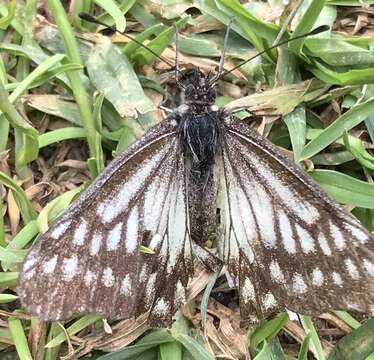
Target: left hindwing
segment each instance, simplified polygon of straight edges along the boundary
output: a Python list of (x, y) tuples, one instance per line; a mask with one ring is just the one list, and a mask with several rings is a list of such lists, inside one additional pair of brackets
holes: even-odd
[(286, 308), (303, 313), (321, 313), (327, 310), (347, 309), (365, 312), (374, 312), (374, 240), (363, 227), (342, 209), (328, 198), (301, 170), (282, 155), (274, 146), (246, 124), (230, 122), (224, 128), (222, 154), (216, 167), (220, 174), (219, 201), (221, 220), (220, 254), (239, 287), (241, 312), (245, 319), (252, 315), (262, 318), (277, 310)]
[[(189, 238), (185, 170), (177, 133), (172, 121), (166, 120), (151, 130), (140, 140), (116, 158), (110, 165), (51, 228), (37, 240), (29, 252), (23, 265), (18, 288), (22, 303), (34, 314), (44, 320), (68, 319), (75, 314), (83, 312), (94, 312), (110, 318), (129, 318), (150, 311), (149, 322), (157, 326), (169, 325), (173, 315), (185, 300), (185, 289), (189, 278), (193, 273), (191, 246)], [(155, 254), (145, 254), (140, 251), (141, 244), (152, 249)]]

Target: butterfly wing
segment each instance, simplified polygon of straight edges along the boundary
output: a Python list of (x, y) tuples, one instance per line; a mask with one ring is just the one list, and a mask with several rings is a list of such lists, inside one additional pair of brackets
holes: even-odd
[[(172, 315), (185, 300), (185, 288), (193, 270), (186, 203), (186, 183), (183, 158), (180, 150), (174, 122), (166, 120), (147, 133), (143, 138), (117, 157), (52, 227), (33, 245), (24, 262), (19, 282), (18, 293), (24, 306), (40, 318), (46, 320), (68, 319), (74, 314), (85, 312), (97, 313), (110, 318), (128, 318), (150, 311), (149, 322), (157, 326), (170, 324)], [(138, 250), (142, 244), (153, 250), (155, 254), (146, 254)]]
[(218, 166), (221, 170), (221, 183), (219, 192), (222, 233), (220, 244), (220, 252), (230, 274), (236, 279), (240, 294), (241, 313), (246, 318), (250, 318), (252, 314), (260, 318), (265, 317), (277, 310), (286, 308), (305, 314), (319, 314), (327, 310), (338, 309), (358, 310), (364, 312), (374, 312), (374, 240), (362, 226), (323, 193), (297, 166), (280, 154), (273, 145), (246, 124), (229, 121), (224, 132), (222, 158)]

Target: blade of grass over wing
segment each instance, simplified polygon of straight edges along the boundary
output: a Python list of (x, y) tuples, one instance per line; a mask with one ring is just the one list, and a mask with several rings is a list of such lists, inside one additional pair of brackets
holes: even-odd
[(323, 349), (319, 338), (311, 317), (302, 315), (299, 315), (302, 324), (305, 331), (307, 335), (310, 334), (310, 346), (314, 348), (314, 353), (317, 359), (318, 360), (324, 360), (326, 359), (325, 354)]
[(348, 111), (339, 117), (318, 136), (307, 144), (304, 149), (301, 155), (301, 160), (309, 158), (315, 155), (340, 137), (347, 131), (351, 129), (359, 124), (367, 118), (370, 114), (374, 112), (374, 97), (360, 104), (354, 106)]
[(9, 317), (8, 323), (9, 329), (11, 334), (20, 360), (32, 360), (32, 358), (28, 344), (21, 321), (19, 319), (11, 317), (10, 319)]
[[(97, 141), (100, 136), (95, 130), (88, 97), (77, 71), (71, 71), (67, 73), (70, 80), (75, 99), (78, 105), (82, 123), (87, 133), (87, 140), (89, 147), (91, 156), (100, 164), (103, 157), (101, 147), (97, 145), (101, 141)], [(64, 9), (59, 0), (48, 0), (47, 2), (59, 29), (64, 45), (69, 62), (73, 63), (82, 64), (81, 58), (75, 41), (74, 34), (69, 23)], [(100, 173), (102, 169), (98, 165), (96, 173)]]

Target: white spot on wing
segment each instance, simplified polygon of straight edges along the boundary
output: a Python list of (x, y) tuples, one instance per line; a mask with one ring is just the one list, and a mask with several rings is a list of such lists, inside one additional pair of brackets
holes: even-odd
[(29, 258), (29, 257), (28, 255), (28, 260), (24, 262), (23, 266), (22, 268), (23, 272), (27, 271), (36, 264), (37, 260), (36, 258)]
[(339, 273), (335, 272), (332, 273), (332, 277), (334, 284), (335, 284), (339, 286), (341, 286), (343, 283), (342, 279)]
[(331, 235), (338, 250), (342, 250), (345, 249), (345, 240), (342, 233), (338, 227), (334, 224), (331, 221), (330, 223), (330, 227)]
[(93, 281), (96, 280), (96, 274), (93, 272), (89, 270), (87, 270), (85, 274), (84, 279), (85, 284), (87, 287), (90, 286)]
[(321, 249), (323, 251), (324, 255), (329, 256), (332, 254), (331, 250), (327, 241), (323, 233), (321, 232), (318, 237), (318, 241)]
[(277, 302), (275, 298), (272, 293), (270, 293), (270, 292), (266, 294), (264, 300), (263, 299), (263, 304), (266, 310), (272, 309), (276, 307), (277, 306)]
[(242, 292), (242, 295), (244, 303), (248, 303), (251, 301), (255, 301), (255, 290), (253, 285), (249, 278), (246, 278), (241, 292)]
[(158, 273), (152, 273), (149, 277), (145, 290), (146, 302), (150, 304), (154, 296), (155, 285), (157, 274)]
[(149, 247), (151, 250), (155, 250), (158, 246), (162, 240), (162, 238), (160, 234), (155, 234), (152, 238), (150, 242)]
[(276, 234), (274, 228), (274, 219), (273, 208), (272, 203), (268, 194), (265, 190), (263, 186), (257, 183), (254, 183), (254, 188), (252, 194), (250, 194), (251, 201), (261, 236), (263, 242), (266, 247), (273, 248), (276, 246)]
[(55, 227), (51, 233), (51, 237), (57, 240), (58, 239), (66, 232), (71, 223), (71, 220), (70, 220), (63, 222)]
[(369, 238), (367, 234), (365, 232), (358, 228), (352, 225), (347, 225), (346, 228), (351, 233), (354, 238), (358, 240), (361, 244), (365, 244)]
[(49, 274), (53, 272), (56, 266), (57, 262), (57, 255), (56, 255), (51, 258), (51, 259), (47, 261), (42, 265), (42, 269), (44, 273)]
[(87, 231), (87, 222), (84, 220), (82, 220), (82, 221), (76, 229), (74, 233), (73, 242), (74, 245), (78, 245), (79, 246), (83, 245), (85, 236)]
[(288, 216), (281, 210), (279, 210), (278, 218), (279, 222), (280, 231), (285, 249), (289, 254), (295, 254), (296, 252), (296, 245), (291, 226)]
[(296, 225), (296, 229), (299, 237), (300, 239), (300, 244), (303, 251), (303, 252), (307, 254), (308, 253), (314, 251), (314, 241), (310, 234), (304, 229), (298, 225)]
[(307, 290), (307, 286), (303, 279), (302, 275), (296, 273), (293, 278), (293, 290), (298, 294), (302, 294), (306, 292)]
[(131, 210), (127, 223), (127, 227), (125, 243), (126, 248), (129, 253), (133, 253), (137, 248), (138, 242), (138, 221), (139, 223), (138, 212), (137, 207), (135, 207)]
[(130, 294), (132, 285), (131, 279), (129, 274), (126, 274), (126, 275), (122, 281), (120, 291), (121, 294), (126, 296)]
[[(167, 270), (170, 273), (177, 262), (178, 258), (183, 254), (186, 228), (186, 209), (184, 199), (184, 192), (180, 190), (177, 182), (174, 189), (170, 193), (170, 206), (168, 224), (168, 229), (169, 231), (168, 238), (172, 240), (172, 246), (169, 246), (168, 250), (169, 252), (169, 257), (168, 261)], [(177, 178), (181, 176), (181, 174), (176, 174)], [(167, 241), (164, 242), (167, 244)]]
[(152, 311), (155, 315), (162, 316), (166, 315), (170, 312), (169, 311), (170, 306), (168, 302), (163, 299), (165, 298), (160, 298), (156, 303)]
[(64, 279), (67, 281), (69, 281), (73, 279), (77, 272), (78, 266), (78, 259), (76, 255), (74, 255), (71, 257), (63, 260), (63, 264), (62, 268), (63, 268)]
[[(252, 214), (252, 210), (242, 189), (238, 184), (235, 184), (234, 188), (229, 191), (230, 206), (232, 222), (232, 230), (230, 234), (230, 241), (228, 242), (230, 246), (230, 256), (235, 262), (238, 258), (239, 254), (239, 247), (244, 253), (251, 264), (254, 260), (254, 254), (251, 245), (257, 237), (255, 223)], [(230, 184), (235, 181), (233, 177), (231, 180), (229, 178)]]
[(363, 262), (363, 264), (367, 272), (370, 276), (374, 277), (374, 264), (370, 261), (366, 259), (364, 259)]
[(180, 304), (182, 304), (186, 302), (186, 298), (185, 289), (183, 285), (179, 279), (176, 285), (175, 296), (175, 306), (180, 306)]
[(113, 275), (113, 272), (111, 268), (110, 267), (106, 267), (103, 272), (102, 277), (102, 282), (105, 287), (111, 287), (114, 285), (115, 279)]
[(349, 258), (345, 260), (345, 264), (348, 272), (352, 279), (357, 280), (359, 279), (359, 273), (357, 267), (352, 260), (352, 259)]
[(324, 276), (321, 270), (317, 267), (313, 270), (312, 277), (312, 281), (313, 285), (319, 287), (323, 285), (324, 281)]
[(279, 266), (278, 262), (277, 262), (273, 260), (270, 265), (270, 273), (273, 280), (274, 281), (277, 283), (283, 284), (285, 283), (285, 279), (282, 271)]
[(92, 238), (90, 246), (90, 255), (93, 256), (97, 255), (100, 249), (102, 240), (102, 235), (96, 232)]
[(121, 239), (122, 227), (122, 223), (117, 223), (114, 227), (108, 234), (106, 241), (107, 250), (109, 251), (113, 251), (117, 250), (118, 246), (119, 243)]

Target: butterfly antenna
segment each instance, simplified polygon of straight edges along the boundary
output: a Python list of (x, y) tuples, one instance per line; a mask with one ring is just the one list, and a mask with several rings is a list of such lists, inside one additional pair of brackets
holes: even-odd
[(306, 37), (318, 34), (326, 31), (330, 29), (330, 27), (326, 25), (322, 25), (307, 33), (299, 35), (293, 38), (283, 41), (279, 42), (260, 52), (248, 59), (244, 61), (243, 61), (236, 66), (229, 70), (227, 70), (222, 73), (218, 76), (216, 78), (211, 84), (212, 86), (216, 82), (221, 78), (234, 71), (245, 64), (263, 54), (273, 49), (293, 41)]
[(173, 69), (174, 67), (175, 66), (168, 61), (163, 58), (155, 52), (153, 50), (127, 34), (116, 29), (115, 27), (107, 25), (95, 17), (89, 14), (84, 12), (80, 12), (79, 15), (80, 18), (88, 22), (104, 26), (104, 27), (120, 34), (131, 40), (140, 46), (148, 51), (153, 55), (160, 60), (165, 63)]
[[(225, 56), (228, 44), (228, 41), (230, 29), (232, 23), (232, 19), (230, 19), (229, 23), (228, 23), (225, 35), (224, 41), (223, 48), (220, 59), (218, 70), (216, 77), (217, 79), (221, 76), (223, 69)], [(215, 82), (216, 80), (212, 81)]]

